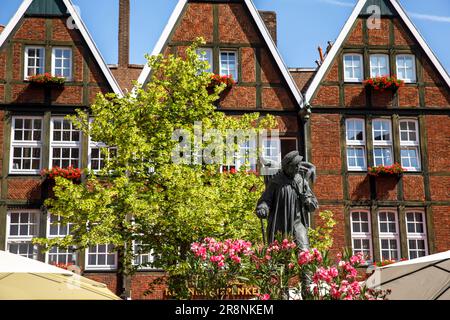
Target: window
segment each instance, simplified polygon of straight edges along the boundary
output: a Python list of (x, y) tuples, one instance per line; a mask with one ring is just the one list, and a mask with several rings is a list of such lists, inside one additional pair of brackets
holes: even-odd
[(220, 51), (220, 75), (224, 76), (227, 75), (231, 75), (233, 79), (237, 82), (238, 82), (238, 69), (237, 64), (238, 66), (237, 57), (237, 52), (235, 51)]
[(51, 122), (51, 146), (50, 150), (51, 166), (56, 167), (66, 168), (70, 166), (78, 168), (80, 164), (81, 138), (81, 132), (75, 128), (71, 122), (62, 118), (53, 118)]
[(238, 170), (244, 165), (248, 167), (248, 170), (256, 170), (257, 153), (256, 146), (256, 140), (248, 138), (239, 146), (239, 150), (235, 152), (233, 157), (233, 161), (231, 165), (226, 165), (222, 166), (222, 171), (225, 172), (229, 171), (233, 169)]
[(41, 167), (42, 145), (42, 118), (36, 117), (12, 117), (12, 124), (11, 153), (10, 172), (15, 173), (35, 174), (40, 172)]
[(381, 255), (381, 260), (399, 260), (400, 255), (399, 250), (399, 238), (397, 218), (397, 212), (393, 211), (380, 211), (378, 214), (379, 234)]
[(344, 75), (345, 73), (344, 80), (347, 82), (362, 82), (363, 80), (363, 59), (362, 55), (358, 54), (347, 54), (345, 55), (344, 56)]
[(52, 75), (54, 76), (66, 78), (68, 80), (72, 79), (72, 48), (53, 48), (52, 57)]
[(209, 66), (209, 68), (202, 71), (207, 72), (213, 72), (213, 65), (214, 67), (213, 60), (213, 50), (210, 48), (200, 48), (198, 49), (197, 50), (197, 55), (199, 56), (199, 60), (206, 62), (208, 62)]
[(25, 80), (32, 76), (44, 73), (45, 63), (45, 49), (42, 47), (25, 47), (25, 59), (24, 76)]
[(408, 251), (409, 259), (413, 259), (425, 256), (428, 254), (427, 239), (426, 227), (425, 222), (425, 216), (424, 212), (418, 211), (406, 211), (407, 236), (408, 246)]
[(401, 160), (402, 167), (403, 167), (409, 171), (421, 171), (420, 154), (419, 129), (418, 131), (419, 126), (418, 121), (414, 120), (400, 120), (399, 124), (400, 128), (400, 138)]
[(375, 166), (389, 166), (393, 164), (393, 158), (392, 154), (393, 152), (392, 143), (392, 139), (391, 120), (374, 119), (372, 124), (373, 132), (373, 142), (374, 162)]
[(87, 260), (86, 269), (93, 269), (112, 270), (117, 268), (117, 253), (116, 253), (113, 245), (98, 245), (89, 247), (86, 251)]
[(38, 258), (38, 246), (32, 243), (32, 238), (39, 236), (39, 225), (40, 211), (35, 210), (31, 211), (27, 210), (14, 210), (7, 213), (7, 251), (29, 258), (37, 260)]
[(354, 171), (363, 171), (367, 169), (366, 160), (365, 133), (365, 121), (362, 119), (346, 119), (346, 131), (347, 153), (347, 157), (348, 169)]
[[(77, 255), (74, 246), (66, 249), (57, 247), (52, 247), (47, 254), (47, 262), (50, 264), (77, 264)], [(62, 217), (55, 215), (49, 213), (47, 221), (47, 238), (61, 238), (66, 236), (70, 234), (72, 230), (73, 224), (71, 223), (62, 223)]]
[(399, 55), (396, 57), (397, 71), (397, 76), (399, 80), (403, 80), (407, 83), (412, 83), (416, 82), (416, 75), (415, 56), (413, 55)]
[(97, 173), (105, 168), (106, 162), (117, 155), (117, 148), (108, 147), (104, 144), (100, 143), (90, 142), (90, 148), (89, 159), (90, 169)]
[(139, 266), (139, 268), (144, 269), (150, 269), (152, 268), (151, 263), (155, 262), (155, 258), (152, 251), (148, 247), (144, 245), (140, 242), (135, 241), (134, 244), (134, 251), (135, 257), (133, 263), (135, 266)]
[(362, 253), (367, 261), (373, 260), (372, 255), (372, 239), (370, 221), (370, 216), (369, 211), (357, 210), (359, 211), (351, 211), (351, 228), (352, 246), (353, 254)]
[(370, 55), (370, 76), (373, 77), (387, 76), (390, 74), (389, 69), (389, 59), (388, 55), (380, 54)]

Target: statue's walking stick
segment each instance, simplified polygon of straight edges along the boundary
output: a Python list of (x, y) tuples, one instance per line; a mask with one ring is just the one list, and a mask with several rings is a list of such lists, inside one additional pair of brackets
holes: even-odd
[(260, 220), (261, 222), (261, 228), (262, 232), (263, 244), (266, 245), (266, 235), (264, 223), (264, 219), (261, 218)]

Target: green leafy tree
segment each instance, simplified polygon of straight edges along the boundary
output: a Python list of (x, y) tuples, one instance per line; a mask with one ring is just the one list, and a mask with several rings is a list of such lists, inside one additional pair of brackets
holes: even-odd
[(331, 249), (333, 245), (333, 235), (334, 227), (337, 223), (334, 219), (334, 215), (332, 211), (325, 211), (319, 213), (318, 218), (317, 225), (315, 229), (310, 228), (308, 231), (308, 235), (310, 240), (310, 244), (311, 248), (315, 248), (322, 252), (325, 252)]
[[(74, 246), (80, 250), (99, 244), (113, 244), (119, 253), (119, 271), (125, 275), (133, 274), (138, 266), (133, 264), (136, 253), (133, 249), (134, 244), (143, 244), (142, 251), (152, 250), (157, 259), (153, 266), (169, 270), (184, 260), (191, 243), (210, 236), (218, 239), (243, 238), (253, 241), (260, 237), (258, 221), (253, 211), (256, 203), (264, 187), (262, 178), (244, 170), (231, 174), (221, 174), (219, 165), (206, 165), (176, 164), (172, 162), (172, 151), (178, 142), (172, 139), (173, 132), (179, 128), (193, 134), (195, 122), (202, 122), (203, 129), (214, 128), (225, 138), (228, 129), (272, 128), (276, 125), (273, 117), (261, 117), (257, 114), (249, 114), (239, 117), (230, 117), (216, 110), (215, 104), (226, 84), (218, 85), (211, 91), (211, 74), (198, 71), (208, 69), (207, 63), (199, 60), (196, 50), (203, 40), (199, 40), (186, 50), (185, 58), (173, 56), (148, 56), (148, 63), (152, 70), (151, 79), (145, 87), (136, 86), (135, 92), (121, 97), (112, 94), (100, 95), (89, 110), (79, 110), (76, 116), (68, 117), (76, 126), (95, 141), (100, 141), (116, 150), (98, 176), (86, 171), (83, 183), (77, 184), (63, 178), (57, 178), (53, 197), (45, 202), (51, 213), (60, 216), (62, 223), (74, 223), (72, 235), (59, 239), (39, 239), (35, 241), (48, 249), (52, 246), (66, 247)], [(107, 157), (110, 153), (105, 149), (102, 153)], [(235, 143), (228, 148), (237, 148)]]

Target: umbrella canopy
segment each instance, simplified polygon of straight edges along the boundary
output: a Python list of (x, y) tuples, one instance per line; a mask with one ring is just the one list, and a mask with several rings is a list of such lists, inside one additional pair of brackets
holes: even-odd
[(121, 300), (115, 295), (103, 284), (83, 277), (66, 270), (59, 268), (34, 260), (6, 252), (0, 250), (0, 300)]
[(450, 300), (450, 251), (432, 255), (411, 260), (397, 263), (376, 269), (366, 282), (368, 288), (387, 290), (389, 289), (393, 292), (387, 297), (391, 300)]

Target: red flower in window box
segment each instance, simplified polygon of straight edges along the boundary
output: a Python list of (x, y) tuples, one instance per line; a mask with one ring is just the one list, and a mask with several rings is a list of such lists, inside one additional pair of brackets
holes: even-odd
[(236, 83), (232, 77), (232, 75), (227, 75), (223, 76), (216, 74), (212, 74), (211, 77), (211, 81), (207, 89), (212, 92), (218, 86), (225, 84), (225, 89), (230, 89)]
[(404, 81), (402, 80), (398, 80), (396, 76), (394, 75), (392, 76), (383, 76), (370, 78), (364, 81), (364, 85), (368, 88), (373, 88), (374, 90), (382, 92), (389, 89), (390, 90), (396, 91), (400, 87), (404, 86)]
[(81, 181), (82, 171), (81, 169), (70, 166), (66, 168), (61, 168), (56, 166), (50, 169), (44, 169), (41, 171), (41, 175), (49, 179), (55, 179), (56, 177), (60, 177), (77, 182)]
[(45, 74), (40, 74), (28, 77), (27, 81), (31, 83), (31, 84), (42, 85), (64, 86), (66, 79), (63, 77), (59, 77), (53, 76), (49, 73), (43, 73)]
[(403, 168), (400, 164), (396, 163), (391, 166), (385, 166), (369, 167), (368, 172), (369, 175), (377, 177), (380, 176), (400, 176), (404, 174), (407, 170)]

